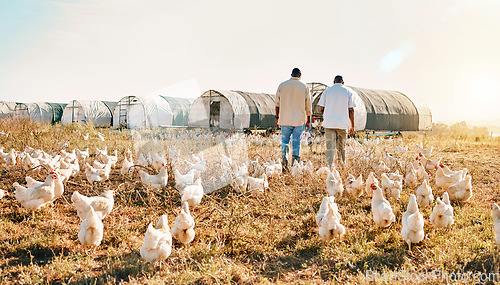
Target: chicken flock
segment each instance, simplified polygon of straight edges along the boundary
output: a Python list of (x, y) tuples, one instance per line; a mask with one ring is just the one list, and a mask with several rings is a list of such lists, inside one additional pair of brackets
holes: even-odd
[[(389, 227), (399, 219), (402, 225), (401, 237), (411, 251), (411, 245), (421, 242), (425, 236), (424, 228), (425, 218), (419, 210), (420, 207), (434, 207), (428, 221), (434, 228), (449, 227), (454, 224), (454, 214), (451, 201), (466, 202), (473, 197), (472, 178), (467, 169), (452, 170), (438, 158), (431, 159), (433, 148), (426, 149), (420, 144), (414, 146), (415, 154), (411, 161), (405, 161), (397, 156), (410, 153), (412, 147), (398, 145), (392, 155), (385, 149), (379, 150), (380, 139), (366, 140), (363, 144), (349, 138), (347, 149), (348, 162), (364, 163), (373, 169), (363, 179), (363, 173), (342, 173), (335, 167), (315, 167), (311, 161), (300, 161), (291, 166), (289, 173), (282, 173), (281, 160), (265, 159), (259, 156), (242, 162), (221, 153), (219, 167), (225, 172), (236, 190), (256, 195), (264, 193), (269, 187), (270, 179), (286, 175), (299, 179), (315, 175), (324, 181), (325, 195), (321, 202), (316, 218), (319, 236), (325, 242), (341, 239), (349, 229), (344, 226), (336, 201), (345, 196), (349, 199), (363, 199), (366, 195), (371, 201), (371, 209), (374, 224), (382, 229)], [(39, 171), (43, 168), (51, 170), (44, 181), (37, 181), (26, 175), (26, 187), (13, 182), (14, 196), (20, 205), (30, 211), (36, 211), (61, 197), (65, 190), (65, 183), (74, 175), (83, 169), (86, 178), (90, 184), (103, 182), (110, 179), (110, 173), (121, 161), (120, 174), (127, 175), (137, 170), (141, 181), (146, 187), (162, 188), (167, 186), (169, 170), (174, 174), (175, 184), (181, 198), (181, 208), (170, 229), (167, 215), (160, 216), (155, 226), (151, 222), (147, 227), (140, 252), (141, 257), (152, 263), (164, 260), (172, 253), (172, 237), (186, 246), (195, 239), (195, 221), (190, 211), (202, 202), (205, 193), (202, 175), (209, 166), (203, 152), (192, 153), (189, 159), (183, 159), (172, 149), (168, 155), (154, 152), (140, 153), (135, 158), (131, 150), (127, 149), (121, 158), (116, 149), (109, 155), (107, 147), (102, 149), (96, 148), (95, 156), (91, 155), (88, 147), (84, 150), (74, 149), (70, 152), (66, 151), (70, 144), (69, 139), (62, 146), (61, 150), (50, 154), (38, 149), (27, 147), (22, 151), (0, 149), (0, 162), (8, 168), (20, 163), (26, 171)], [(76, 191), (72, 192), (71, 201), (76, 213), (81, 221), (78, 239), (83, 246), (96, 247), (100, 245), (105, 231), (102, 220), (112, 213), (115, 194), (119, 195), (119, 189), (105, 191), (99, 196), (87, 197)], [(402, 189), (412, 189), (405, 213), (400, 218), (394, 214), (391, 203), (400, 203)], [(279, 137), (275, 136), (268, 141), (255, 136), (245, 137), (241, 134), (234, 134), (232, 139), (246, 139), (248, 144), (261, 146), (269, 143), (279, 147)], [(497, 245), (500, 246), (500, 207), (495, 203), (491, 203)], [(442, 197), (434, 200), (433, 187), (444, 190)], [(305, 138), (304, 143), (321, 143), (317, 136)], [(9, 194), (9, 190), (0, 190), (0, 199)], [(183, 165), (186, 171), (182, 171), (173, 165)], [(379, 159), (375, 154), (378, 149), (382, 154)], [(105, 141), (105, 135), (99, 134), (99, 139)], [(347, 171), (355, 168), (343, 167)], [(154, 169), (157, 174), (149, 174)]]

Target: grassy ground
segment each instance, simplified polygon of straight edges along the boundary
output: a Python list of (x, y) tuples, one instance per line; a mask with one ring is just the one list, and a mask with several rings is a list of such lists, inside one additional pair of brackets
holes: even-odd
[[(298, 180), (287, 174), (270, 179), (269, 190), (257, 197), (239, 193), (228, 185), (204, 197), (202, 203), (192, 211), (196, 224), (196, 238), (190, 245), (184, 246), (174, 240), (172, 255), (162, 264), (153, 265), (142, 261), (139, 252), (148, 223), (154, 222), (163, 214), (167, 214), (171, 224), (180, 211), (180, 197), (172, 182), (163, 190), (153, 190), (142, 186), (138, 175), (124, 176), (119, 173), (119, 168), (113, 170), (109, 181), (94, 185), (89, 184), (82, 172), (65, 184), (64, 198), (32, 214), (20, 206), (12, 195), (0, 201), (0, 284), (71, 283), (91, 284), (118, 283), (221, 284), (288, 283), (303, 284), (344, 283), (363, 284), (376, 277), (374, 273), (401, 274), (393, 278), (418, 278), (413, 273), (428, 273), (427, 281), (438, 284), (458, 277), (451, 273), (499, 273), (499, 257), (495, 244), (489, 201), (498, 200), (500, 175), (500, 145), (498, 140), (482, 139), (470, 141), (411, 133), (404, 133), (402, 141), (385, 140), (377, 149), (385, 147), (390, 151), (398, 144), (407, 144), (412, 152), (403, 156), (408, 160), (414, 156), (413, 145), (418, 142), (434, 147), (433, 157), (440, 157), (452, 169), (467, 167), (472, 176), (474, 196), (467, 203), (453, 203), (456, 223), (449, 229), (433, 229), (429, 222), (432, 206), (419, 208), (424, 216), (426, 237), (422, 242), (413, 246), (411, 253), (401, 238), (401, 216), (414, 189), (405, 188), (400, 201), (391, 201), (397, 221), (385, 230), (374, 226), (371, 211), (371, 198), (365, 194), (358, 200), (345, 196), (337, 200), (343, 223), (347, 230), (343, 240), (324, 244), (318, 236), (315, 217), (322, 199), (327, 194), (324, 181), (315, 175)], [(0, 121), (0, 130), (11, 133), (9, 137), (0, 136), (0, 142), (8, 152), (12, 147), (21, 150), (27, 145), (49, 151), (69, 138), (71, 142), (70, 149), (90, 147), (91, 153), (107, 144), (109, 150), (117, 149), (121, 158), (126, 147), (134, 147), (131, 133), (107, 133), (105, 142), (97, 140), (96, 129), (86, 126), (54, 127), (25, 121), (18, 123)], [(103, 220), (105, 231), (102, 243), (96, 250), (85, 250), (77, 240), (80, 221), (74, 209), (68, 202), (73, 191), (77, 190), (84, 195), (96, 195), (107, 189), (118, 189), (113, 212)], [(24, 183), (26, 174), (42, 180), (47, 173), (43, 169), (40, 175), (17, 166), (10, 168), (0, 166), (0, 188), (13, 191), (12, 182)], [(252, 146), (248, 148), (249, 156), (279, 157), (278, 148), (269, 142), (266, 146)], [(305, 146), (301, 158), (312, 160), (316, 167), (320, 167), (324, 154), (321, 146)], [(353, 162), (340, 172), (344, 178), (350, 173), (367, 175), (372, 166)], [(436, 269), (448, 275), (447, 279), (431, 278)], [(89, 132), (91, 137), (88, 141), (82, 140), (80, 135)], [(441, 197), (442, 191), (433, 187), (435, 197)], [(474, 275), (468, 275), (471, 282)]]

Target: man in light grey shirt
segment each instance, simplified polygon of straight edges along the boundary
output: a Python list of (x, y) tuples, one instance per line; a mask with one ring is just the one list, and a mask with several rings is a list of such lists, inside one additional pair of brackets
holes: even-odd
[(322, 125), (325, 130), (326, 154), (326, 162), (328, 167), (331, 167), (333, 162), (336, 149), (340, 152), (341, 161), (345, 164), (345, 147), (347, 136), (347, 129), (350, 135), (354, 135), (354, 107), (356, 107), (353, 97), (354, 92), (350, 89), (345, 87), (342, 76), (337, 75), (334, 80), (334, 85), (326, 89), (322, 94), (318, 104), (323, 115), (323, 121)]
[(293, 68), (290, 80), (285, 81), (280, 84), (276, 93), (275, 105), (276, 115), (276, 126), (281, 127), (282, 143), (281, 147), (282, 155), (282, 164), (283, 170), (288, 170), (288, 156), (290, 141), (292, 146), (292, 159), (291, 164), (293, 165), (294, 161), (300, 162), (300, 146), (301, 136), (305, 126), (310, 127), (310, 117), (312, 114), (312, 106), (310, 93), (308, 87), (300, 81), (301, 75), (301, 71), (297, 68)]

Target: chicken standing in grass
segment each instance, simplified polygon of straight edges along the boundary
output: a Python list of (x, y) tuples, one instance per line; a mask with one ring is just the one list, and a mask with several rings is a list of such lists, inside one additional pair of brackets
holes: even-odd
[(392, 180), (389, 177), (387, 173), (382, 173), (381, 178), (381, 182), (382, 188), (388, 197), (391, 197), (398, 200), (400, 197), (402, 189), (402, 185), (401, 181), (396, 179)]
[(163, 165), (158, 174), (154, 175), (151, 175), (141, 170), (139, 170), (140, 177), (143, 184), (144, 185), (151, 185), (154, 187), (158, 188), (162, 188), (166, 186), (168, 181), (168, 177), (167, 166)]
[(193, 207), (199, 204), (200, 204), (204, 194), (204, 190), (201, 182), (201, 178), (198, 178), (195, 183), (187, 186), (181, 191), (181, 199), (183, 203), (188, 201), (189, 206)]
[(20, 202), (22, 206), (29, 210), (37, 210), (49, 203), (54, 199), (54, 190), (56, 181), (55, 181), (58, 177), (56, 172), (52, 171), (41, 185), (36, 186), (31, 188), (27, 188), (20, 185), (16, 182), (12, 183), (16, 190), (15, 189), (15, 193), (16, 200)]
[(408, 245), (411, 252), (411, 243), (418, 243), (423, 240), (425, 235), (424, 230), (424, 220), (423, 216), (419, 211), (416, 196), (412, 193), (407, 207), (407, 211), (403, 214), (402, 219), (402, 227), (401, 234), (404, 240)]
[(267, 174), (263, 173), (260, 178), (248, 177), (248, 190), (252, 193), (264, 193), (265, 190), (268, 189), (269, 183), (268, 185), (268, 180), (266, 175)]
[(194, 219), (191, 215), (189, 209), (189, 205), (187, 202), (183, 202), (180, 214), (176, 218), (173, 226), (171, 230), (171, 235), (185, 245), (194, 240), (195, 234), (194, 228), (195, 224)]
[(385, 161), (379, 161), (376, 167), (375, 166), (375, 171), (378, 176), (382, 175), (382, 173), (390, 172), (390, 168), (383, 162)]
[(71, 201), (73, 202), (73, 205), (77, 211), (78, 216), (83, 220), (88, 214), (91, 209), (98, 215), (100, 219), (104, 219), (112, 210), (114, 205), (114, 196), (115, 192), (112, 190), (106, 190), (99, 196), (88, 197), (81, 195), (78, 191), (74, 191), (71, 197)]
[(437, 228), (442, 227), (446, 227), (450, 226), (454, 223), (453, 212), (453, 208), (450, 203), (448, 192), (444, 192), (443, 195), (442, 200), (439, 198), (436, 199), (436, 204), (433, 209), (433, 211), (430, 217), (430, 222), (433, 226)]
[(371, 185), (374, 184), (379, 184), (379, 180), (376, 178), (374, 173), (372, 172), (371, 171), (367, 177), (365, 184), (365, 191), (368, 195), (372, 196), (373, 194), (373, 190)]
[(472, 194), (471, 175), (467, 175), (464, 179), (448, 187), (448, 191), (450, 196), (451, 201), (459, 201), (466, 202), (472, 197), (473, 193)]
[(432, 189), (428, 182), (428, 178), (424, 179), (423, 183), (418, 187), (416, 191), (416, 195), (417, 203), (422, 206), (426, 206), (431, 204), (434, 199), (433, 192), (432, 194)]
[(373, 183), (372, 182), (371, 187), (373, 193), (371, 205), (373, 214), (373, 218), (376, 225), (380, 227), (387, 227), (391, 225), (395, 220), (395, 216), (390, 205), (389, 201), (384, 198), (382, 190), (377, 184)]
[(497, 248), (500, 248), (500, 209), (499, 205), (493, 202), (492, 202), (491, 206), (492, 210), (493, 221), (494, 227), (495, 237)]
[(78, 237), (79, 240), (83, 246), (92, 246), (96, 247), (100, 245), (103, 237), (103, 224), (97, 213), (91, 208), (88, 213), (86, 219), (81, 223), (79, 232)]
[(325, 197), (323, 199), (316, 217), (316, 221), (320, 237), (322, 238), (324, 242), (328, 242), (332, 240), (336, 237), (338, 237), (340, 241), (345, 233), (345, 227), (340, 223), (341, 217), (340, 213), (339, 213), (337, 204), (334, 201), (334, 197)]
[(177, 168), (175, 170), (174, 168), (174, 173), (176, 181), (176, 186), (178, 191), (181, 192), (189, 185), (193, 184), (194, 182), (195, 175), (196, 171), (195, 169), (192, 169), (185, 174), (181, 174)]
[(334, 172), (332, 172), (328, 174), (326, 181), (327, 190), (329, 195), (334, 197), (337, 199), (341, 197), (343, 193), (344, 187), (341, 179), (336, 179), (335, 176), (336, 176)]
[[(53, 201), (58, 198), (61, 197), (64, 192), (64, 188), (63, 181), (62, 177), (59, 172), (61, 170), (56, 170), (55, 173), (58, 174), (56, 179), (55, 177), (54, 180), (54, 196), (52, 200)], [(29, 176), (26, 176), (25, 179), (27, 183), (27, 188), (31, 188), (39, 186), (44, 184), (44, 182), (40, 181), (38, 181)]]
[(128, 160), (127, 156), (125, 156), (123, 162), (122, 161), (122, 166), (120, 172), (122, 175), (126, 175), (134, 165), (133, 159)]
[(3, 189), (0, 189), (0, 199), (1, 199), (6, 196), (8, 196), (8, 191)]
[(362, 174), (359, 175), (357, 179), (351, 174), (350, 173), (345, 182), (345, 188), (347, 193), (351, 196), (355, 198), (359, 198), (363, 193), (363, 188), (364, 190), (365, 186), (363, 182)]
[(409, 188), (413, 188), (417, 187), (418, 180), (417, 179), (417, 174), (414, 168), (412, 167), (411, 166), (405, 177), (405, 185), (409, 187)]
[(162, 215), (157, 223), (156, 227), (153, 227), (151, 222), (149, 225), (144, 238), (143, 244), (140, 250), (141, 257), (147, 261), (153, 263), (164, 260), (171, 254), (172, 248), (172, 237), (168, 223), (168, 219), (166, 215)]
[(7, 155), (5, 159), (6, 161), (6, 165), (7, 167), (11, 166), (15, 166), (16, 165), (17, 153), (13, 147)]
[(94, 181), (99, 182), (103, 182), (109, 179), (109, 177), (111, 170), (111, 165), (107, 164), (108, 165), (105, 165), (103, 169), (93, 168), (90, 164), (86, 163), (84, 167), (85, 169), (86, 179), (87, 177), (88, 182), (92, 184)]
[(326, 180), (327, 177), (330, 172), (331, 174), (331, 171), (328, 167), (324, 166), (320, 168), (316, 171), (316, 175), (317, 175), (324, 180)]
[[(465, 178), (468, 171), (466, 167), (462, 170), (456, 171), (446, 171), (446, 173), (444, 167), (442, 164), (438, 167), (437, 167), (435, 183), (437, 188), (438, 187), (439, 187), (446, 191), (447, 191), (450, 186), (457, 183), (461, 181)], [(453, 201), (453, 196), (450, 192), (450, 199), (451, 197)]]

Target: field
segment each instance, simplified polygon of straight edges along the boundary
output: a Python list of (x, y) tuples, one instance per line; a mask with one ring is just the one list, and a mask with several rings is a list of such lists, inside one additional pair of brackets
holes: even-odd
[[(410, 250), (401, 237), (401, 214), (405, 212), (409, 197), (416, 190), (404, 187), (400, 201), (390, 200), (397, 221), (383, 230), (374, 225), (371, 209), (371, 198), (365, 193), (358, 200), (345, 195), (337, 201), (346, 233), (341, 241), (336, 239), (326, 245), (319, 236), (315, 220), (321, 201), (327, 194), (324, 180), (314, 174), (296, 179), (287, 173), (269, 179), (269, 189), (259, 195), (239, 191), (227, 183), (217, 163), (220, 151), (229, 152), (235, 159), (276, 158), (280, 157), (279, 146), (274, 138), (251, 138), (248, 143), (225, 143), (220, 137), (209, 134), (179, 138), (156, 133), (111, 132), (81, 125), (53, 126), (24, 121), (2, 121), (0, 141), (6, 152), (12, 148), (23, 150), (27, 147), (40, 148), (49, 153), (60, 150), (63, 141), (70, 140), (69, 150), (89, 147), (93, 161), (97, 148), (107, 146), (109, 151), (117, 150), (120, 158), (108, 181), (90, 184), (82, 171), (66, 182), (63, 198), (33, 213), (23, 208), (14, 198), (12, 182), (24, 184), (26, 174), (42, 181), (49, 171), (27, 171), (19, 164), (12, 167), (0, 166), (0, 187), (12, 193), (0, 200), (0, 284), (128, 284), (317, 284), (342, 283), (363, 284), (376, 279), (384, 284), (396, 280), (416, 282), (422, 280), (437, 284), (458, 280), (466, 283), (498, 280), (500, 257), (496, 248), (490, 204), (499, 200), (500, 140), (482, 136), (436, 135), (429, 133), (404, 133), (400, 139), (382, 139), (376, 147), (374, 159), (368, 164), (351, 159), (346, 167), (339, 169), (344, 180), (348, 173), (367, 175), (378, 161), (384, 147), (393, 155), (397, 145), (406, 145), (410, 150), (398, 157), (407, 162), (417, 155), (414, 145), (421, 142), (425, 148), (434, 147), (432, 158), (442, 158), (442, 162), (454, 170), (466, 167), (472, 176), (473, 196), (468, 202), (454, 203), (455, 222), (449, 229), (435, 229), (428, 223), (433, 206), (419, 207), (425, 218), (425, 239)], [(174, 239), (171, 256), (160, 264), (150, 264), (141, 259), (139, 252), (148, 223), (155, 223), (162, 214), (167, 214), (171, 225), (180, 211), (180, 198), (171, 172), (168, 186), (159, 191), (142, 185), (137, 172), (124, 176), (119, 171), (126, 147), (137, 152), (146, 150), (166, 151), (172, 147), (177, 152), (170, 152), (172, 165), (184, 171), (182, 161), (202, 149), (210, 167), (203, 176), (205, 187), (213, 192), (204, 196), (202, 203), (191, 210), (195, 220), (196, 238), (186, 247)], [(94, 250), (82, 247), (77, 238), (80, 221), (70, 201), (71, 194), (76, 190), (85, 195), (97, 195), (108, 189), (116, 190), (114, 210), (104, 220), (104, 237), (101, 245)], [(316, 169), (323, 165), (324, 148), (321, 144), (303, 145), (301, 159), (312, 161)], [(444, 192), (431, 184), (436, 198)], [(97, 130), (105, 135), (105, 141), (98, 140)], [(82, 134), (90, 133), (89, 140), (82, 140)]]

